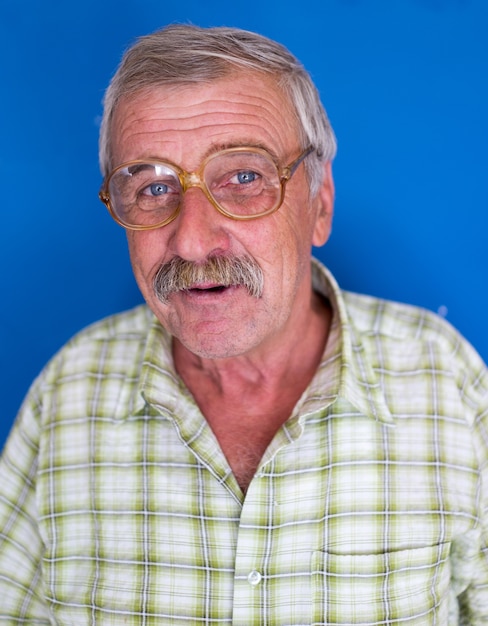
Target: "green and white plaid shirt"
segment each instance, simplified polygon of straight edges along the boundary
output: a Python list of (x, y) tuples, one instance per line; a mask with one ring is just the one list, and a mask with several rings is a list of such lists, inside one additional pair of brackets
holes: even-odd
[(235, 626), (374, 625), (488, 625), (487, 483), (488, 437), (488, 376), (484, 365), (469, 345), (442, 320), (422, 310), (340, 291), (327, 271), (314, 262), (314, 286), (328, 297), (334, 310), (334, 322), (320, 368), (292, 414), (270, 445), (244, 498), (209, 427), (173, 368), (169, 336), (145, 306), (107, 319), (82, 332), (58, 353), (32, 387), (6, 446), (0, 468), (0, 624), (118, 625), (231, 625)]

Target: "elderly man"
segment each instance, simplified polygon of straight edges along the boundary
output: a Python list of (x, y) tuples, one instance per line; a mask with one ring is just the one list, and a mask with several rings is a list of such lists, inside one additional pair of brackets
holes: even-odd
[(147, 304), (103, 321), (81, 332), (48, 364), (27, 397), (5, 449), (0, 469), (0, 622), (11, 624), (191, 624), (248, 625), (369, 624), (447, 625), (488, 623), (488, 581), (487, 542), (488, 380), (486, 368), (472, 348), (443, 321), (422, 310), (340, 291), (330, 273), (311, 257), (311, 247), (325, 244), (330, 233), (334, 194), (331, 165), (335, 150), (334, 136), (310, 77), (286, 48), (256, 34), (228, 28), (205, 29), (175, 25), (140, 39), (126, 54), (106, 94), (100, 146), (104, 181), (99, 195), (116, 221), (126, 229), (133, 270)]

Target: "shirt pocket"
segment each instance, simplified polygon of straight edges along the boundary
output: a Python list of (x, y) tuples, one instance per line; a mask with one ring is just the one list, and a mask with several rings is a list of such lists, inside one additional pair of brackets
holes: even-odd
[(317, 551), (312, 554), (312, 624), (343, 625), (364, 624), (369, 626), (391, 624), (399, 624), (411, 626), (430, 626), (434, 624), (448, 625), (450, 572), (449, 561), (450, 543), (445, 543), (434, 546), (369, 555), (340, 555)]

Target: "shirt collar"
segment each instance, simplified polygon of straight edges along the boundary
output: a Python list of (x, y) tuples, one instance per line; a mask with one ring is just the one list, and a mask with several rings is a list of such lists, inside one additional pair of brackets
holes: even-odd
[(359, 411), (382, 423), (393, 425), (394, 421), (386, 401), (378, 375), (374, 369), (363, 342), (362, 334), (355, 326), (349, 314), (344, 296), (332, 274), (317, 259), (312, 259), (312, 277), (314, 290), (324, 296), (329, 302), (333, 313), (330, 333), (321, 363), (309, 387), (300, 401), (300, 412), (302, 416), (321, 409), (340, 398), (347, 400)]
[(172, 352), (172, 340), (171, 336), (151, 312), (149, 326), (137, 393), (134, 405), (134, 410), (137, 415), (147, 412), (147, 404), (157, 406), (159, 412), (167, 412), (171, 415), (178, 403), (179, 395), (186, 389), (176, 371), (174, 367)]

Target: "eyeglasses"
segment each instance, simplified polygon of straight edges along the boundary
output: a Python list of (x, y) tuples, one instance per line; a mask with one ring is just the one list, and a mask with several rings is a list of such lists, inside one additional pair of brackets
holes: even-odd
[(199, 187), (215, 208), (226, 217), (236, 220), (249, 220), (269, 215), (278, 209), (283, 203), (286, 185), (301, 163), (314, 149), (311, 145), (287, 166), (280, 167), (266, 150), (248, 147), (239, 147), (222, 150), (206, 158), (197, 172), (188, 172), (170, 162), (155, 160), (136, 160), (124, 163), (115, 168), (103, 182), (99, 196), (117, 223), (129, 230), (146, 230), (159, 228), (168, 224), (178, 215), (184, 193), (191, 187)]

